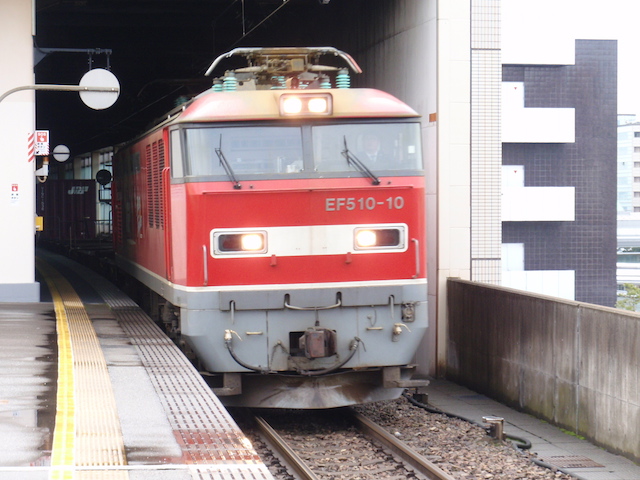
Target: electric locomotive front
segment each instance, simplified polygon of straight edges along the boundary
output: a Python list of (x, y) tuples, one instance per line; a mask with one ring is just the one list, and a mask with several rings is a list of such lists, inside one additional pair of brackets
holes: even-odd
[[(216, 384), (216, 391), (226, 405), (284, 408), (326, 408), (398, 397), (404, 388), (425, 385), (422, 380), (411, 380), (411, 362), (427, 327), (424, 190), (418, 114), (387, 93), (369, 89), (319, 88), (329, 67), (320, 67), (309, 60), (319, 55), (338, 51), (323, 49), (238, 49), (250, 62), (250, 68), (226, 74), (226, 90), (203, 93), (164, 127), (163, 139), (171, 154), (171, 175), (166, 174), (165, 272), (155, 271), (152, 262), (136, 270), (179, 311), (180, 332)], [(277, 86), (310, 86), (306, 89), (262, 89), (265, 75)]]

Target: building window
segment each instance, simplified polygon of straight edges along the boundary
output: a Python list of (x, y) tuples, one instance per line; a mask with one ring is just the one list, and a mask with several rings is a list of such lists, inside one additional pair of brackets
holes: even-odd
[(640, 198), (640, 192), (634, 192), (634, 198)]
[(640, 177), (634, 177), (634, 183), (640, 183)]
[(640, 207), (634, 207), (634, 212), (640, 212)]
[(640, 136), (640, 132), (634, 132), (634, 137), (639, 138)]
[(79, 179), (92, 179), (92, 169), (91, 156), (85, 156), (80, 161), (80, 166)]
[[(112, 233), (111, 212), (111, 184), (106, 185), (97, 185), (98, 191), (98, 200), (99, 200), (96, 225), (97, 233), (104, 235), (109, 235)], [(110, 149), (99, 153), (99, 169), (107, 170), (112, 173), (113, 171), (112, 164), (113, 150)]]
[(634, 153), (640, 153), (640, 146), (635, 146), (634, 149)]
[(74, 179), (73, 162), (69, 161), (64, 164), (64, 169), (63, 178), (66, 179)]
[(640, 162), (634, 162), (634, 168), (640, 168)]

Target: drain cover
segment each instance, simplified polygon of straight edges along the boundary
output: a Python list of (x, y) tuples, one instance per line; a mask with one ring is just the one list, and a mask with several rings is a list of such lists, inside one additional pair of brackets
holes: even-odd
[(541, 459), (545, 462), (560, 468), (593, 468), (604, 467), (604, 466), (586, 457), (582, 456), (567, 456), (552, 456)]

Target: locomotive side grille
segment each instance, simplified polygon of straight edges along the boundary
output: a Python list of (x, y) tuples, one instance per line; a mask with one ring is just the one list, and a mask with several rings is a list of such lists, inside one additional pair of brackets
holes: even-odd
[(123, 220), (121, 203), (116, 200), (118, 203), (114, 205), (113, 212), (113, 219), (114, 231), (113, 229), (114, 243), (117, 248), (123, 246), (123, 229), (122, 224)]
[(153, 225), (154, 212), (154, 208), (153, 181), (153, 161), (152, 148), (149, 143), (146, 147), (146, 158), (147, 182), (147, 206), (148, 222), (150, 227), (154, 226)]
[(152, 192), (153, 196), (152, 203), (152, 211), (149, 213), (152, 217), (154, 227), (158, 228), (158, 179), (158, 141), (152, 143)]
[(159, 140), (146, 146), (147, 189), (148, 221), (149, 227), (164, 228), (164, 212), (162, 200), (162, 172), (165, 162), (163, 141)]
[(163, 140), (161, 139), (156, 143), (154, 143), (154, 154), (155, 159), (154, 164), (155, 168), (153, 174), (154, 178), (155, 210), (155, 225), (159, 228), (164, 228), (164, 211), (162, 197), (162, 172), (164, 169), (165, 164)]

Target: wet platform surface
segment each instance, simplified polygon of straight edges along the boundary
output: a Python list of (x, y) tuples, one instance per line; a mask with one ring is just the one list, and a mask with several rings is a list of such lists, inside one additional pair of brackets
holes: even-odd
[[(73, 479), (268, 479), (272, 477), (229, 414), (181, 352), (137, 306), (110, 283), (83, 267), (57, 255), (39, 251), (38, 260), (43, 302), (35, 304), (0, 304), (0, 428), (0, 480), (68, 478)], [(67, 318), (68, 346), (61, 333), (60, 317)], [(74, 292), (69, 298), (67, 287)]]
[[(51, 434), (55, 422), (56, 362), (57, 350), (55, 346), (56, 331), (53, 304), (0, 304), (0, 354), (0, 466), (39, 464), (51, 447)], [(4, 478), (1, 471), (0, 478)]]

